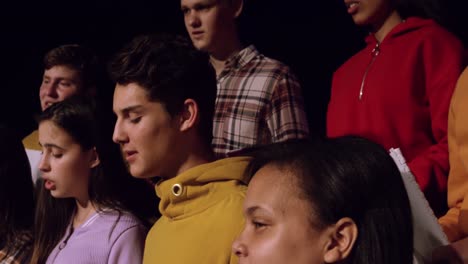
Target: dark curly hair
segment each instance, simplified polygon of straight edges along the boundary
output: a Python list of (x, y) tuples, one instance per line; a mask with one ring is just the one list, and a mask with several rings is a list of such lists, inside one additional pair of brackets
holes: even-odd
[(195, 49), (189, 40), (183, 37), (163, 34), (159, 35), (147, 35), (136, 37), (117, 54), (110, 63), (108, 69), (111, 79), (118, 84), (125, 85), (131, 83), (135, 83), (141, 86), (146, 90), (150, 100), (162, 103), (171, 116), (181, 113), (185, 99), (194, 99), (199, 106), (200, 120), (198, 126), (198, 131), (200, 136), (209, 147), (211, 145), (214, 108), (216, 96), (216, 77), (215, 72), (211, 65), (207, 54)]

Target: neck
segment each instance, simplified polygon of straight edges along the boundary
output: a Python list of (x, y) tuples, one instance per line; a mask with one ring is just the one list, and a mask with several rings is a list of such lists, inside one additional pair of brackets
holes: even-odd
[(242, 49), (242, 45), (238, 37), (233, 37), (229, 40), (226, 40), (221, 42), (219, 46), (222, 47), (218, 50), (210, 53), (210, 61), (216, 72), (216, 75), (219, 76), (219, 75), (225, 67), (225, 64), (228, 59), (233, 55), (237, 53)]
[(378, 42), (382, 42), (383, 40), (393, 28), (402, 22), (403, 20), (396, 10), (395, 10), (381, 23), (376, 24), (378, 25), (374, 25), (374, 35), (376, 38)]
[(76, 212), (73, 219), (73, 227), (76, 228), (82, 225), (92, 214), (96, 212), (96, 209), (93, 203), (88, 199), (76, 199), (76, 203), (77, 207)]
[(185, 171), (197, 166), (208, 163), (214, 161), (214, 157), (210, 155), (211, 156), (205, 155), (203, 156), (195, 154), (190, 154), (192, 155), (189, 155), (184, 163), (180, 168), (176, 176), (184, 172)]
[(175, 177), (188, 170), (194, 167), (211, 162), (215, 160), (213, 151), (208, 147), (203, 146), (200, 141), (195, 145), (185, 144), (187, 152), (180, 161), (178, 169), (174, 171), (175, 172), (166, 179)]

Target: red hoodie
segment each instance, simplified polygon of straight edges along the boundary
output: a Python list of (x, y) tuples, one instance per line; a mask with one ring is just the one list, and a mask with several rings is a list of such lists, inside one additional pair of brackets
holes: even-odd
[(463, 46), (457, 38), (431, 20), (412, 17), (397, 25), (380, 44), (372, 34), (366, 38), (367, 46), (342, 65), (335, 73), (333, 77), (331, 97), (328, 107), (327, 120), (327, 136), (332, 137), (347, 135), (355, 135), (362, 136), (381, 144), (386, 148), (400, 148), (426, 197), (437, 215), (447, 206), (445, 197), (449, 167), (447, 140), (447, 123), (449, 104), (457, 80), (463, 68)]

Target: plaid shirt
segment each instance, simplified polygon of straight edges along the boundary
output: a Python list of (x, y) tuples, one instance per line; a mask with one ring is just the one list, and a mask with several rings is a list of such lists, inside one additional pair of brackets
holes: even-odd
[(308, 126), (299, 82), (286, 65), (262, 55), (251, 45), (230, 58), (226, 63), (225, 68), (217, 78), (218, 86), (214, 121), (212, 146), (217, 157), (221, 158), (238, 154), (244, 149), (252, 147), (295, 138), (303, 138), (308, 136)]
[(25, 232), (20, 234), (15, 242), (15, 245), (8, 250), (4, 248), (5, 249), (0, 249), (0, 264), (25, 264), (30, 263), (30, 259), (32, 254), (32, 244), (33, 240), (31, 232)]

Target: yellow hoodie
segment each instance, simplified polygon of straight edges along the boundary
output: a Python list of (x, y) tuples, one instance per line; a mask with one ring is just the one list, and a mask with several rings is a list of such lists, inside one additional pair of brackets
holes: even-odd
[(448, 178), (448, 204), (450, 209), (447, 214), (439, 219), (439, 222), (442, 226), (450, 241), (455, 241), (468, 236), (468, 118), (468, 69), (467, 67), (458, 80), (457, 85), (452, 98), (449, 114), (448, 129), (448, 135), (450, 170)]
[(237, 157), (224, 159), (194, 167), (173, 178), (159, 182), (156, 186), (156, 191), (161, 200), (159, 206), (162, 216), (151, 229), (146, 239), (143, 264), (160, 264), (158, 263), (177, 264), (212, 264), (237, 263), (237, 257), (231, 253), (232, 243), (244, 226), (244, 219), (242, 215), (242, 206), (245, 195), (247, 181), (244, 177), (244, 171), (249, 161), (248, 157)]

